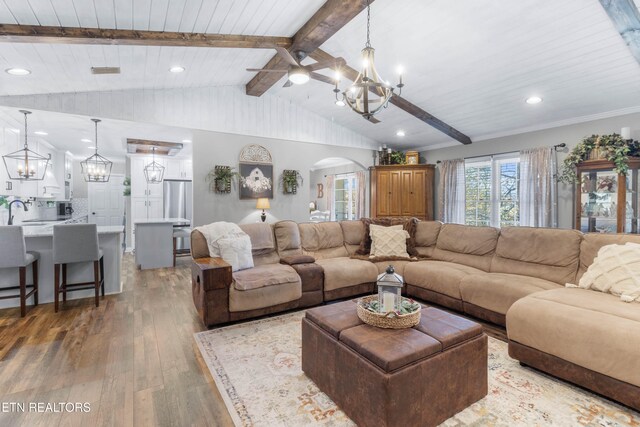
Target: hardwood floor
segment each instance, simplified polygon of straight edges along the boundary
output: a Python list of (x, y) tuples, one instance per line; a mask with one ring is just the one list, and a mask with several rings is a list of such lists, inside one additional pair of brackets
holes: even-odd
[[(58, 314), (54, 313), (53, 304), (45, 304), (33, 309), (29, 308), (25, 318), (19, 317), (19, 308), (0, 310), (0, 426), (65, 426), (86, 425), (141, 426), (155, 425), (180, 426), (190, 425), (227, 426), (233, 425), (218, 391), (195, 346), (192, 334), (204, 329), (192, 308), (189, 257), (178, 258), (178, 268), (139, 271), (134, 268), (133, 257), (126, 255), (123, 264), (123, 294), (104, 297), (96, 309), (91, 298), (67, 302)], [(30, 402), (90, 402), (90, 413), (46, 413), (28, 412)], [(6, 412), (2, 404), (25, 403), (25, 412)]]
[[(92, 298), (70, 301), (55, 315), (52, 303), (28, 309), (26, 318), (20, 318), (19, 308), (0, 310), (0, 426), (104, 426), (184, 426), (188, 425), (227, 426), (233, 425), (220, 395), (195, 345), (192, 334), (205, 329), (197, 317), (191, 300), (190, 257), (178, 258), (176, 269), (135, 270), (132, 256), (126, 255), (123, 261), (123, 293), (105, 297), (96, 309)], [(90, 402), (90, 413), (28, 412), (30, 403)], [(505, 340), (504, 328), (483, 324), (488, 335)], [(26, 404), (25, 411), (8, 412), (1, 406), (12, 402)]]

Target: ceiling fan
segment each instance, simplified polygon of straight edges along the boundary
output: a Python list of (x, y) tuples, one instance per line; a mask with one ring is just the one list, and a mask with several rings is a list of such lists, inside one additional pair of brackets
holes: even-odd
[(295, 59), (286, 48), (278, 47), (276, 49), (278, 53), (289, 65), (287, 69), (262, 69), (248, 68), (247, 71), (254, 72), (274, 72), (281, 73), (286, 72), (289, 78), (283, 87), (289, 87), (295, 84), (304, 84), (308, 82), (310, 78), (321, 81), (326, 82), (329, 78), (314, 71), (327, 68), (338, 68), (347, 62), (342, 58), (338, 58), (334, 61), (318, 62), (308, 65), (302, 65), (301, 61), (307, 57), (306, 53), (302, 51), (295, 51), (296, 58)]

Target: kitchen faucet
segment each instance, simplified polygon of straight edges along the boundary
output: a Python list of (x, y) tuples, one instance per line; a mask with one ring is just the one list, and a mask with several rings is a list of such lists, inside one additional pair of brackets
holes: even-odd
[(9, 212), (9, 217), (7, 226), (8, 225), (13, 225), (13, 216), (11, 212), (12, 212), (12, 205), (15, 203), (21, 203), (25, 212), (29, 211), (28, 210), (27, 204), (23, 201), (19, 199), (14, 199), (16, 200), (11, 201), (8, 206)]

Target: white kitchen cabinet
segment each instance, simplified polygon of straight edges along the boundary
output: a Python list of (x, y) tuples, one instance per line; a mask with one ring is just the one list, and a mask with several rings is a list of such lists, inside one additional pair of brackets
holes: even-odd
[(147, 218), (163, 218), (163, 197), (149, 197), (147, 200)]
[(192, 179), (192, 159), (169, 158), (165, 160), (165, 179), (180, 180), (188, 180)]

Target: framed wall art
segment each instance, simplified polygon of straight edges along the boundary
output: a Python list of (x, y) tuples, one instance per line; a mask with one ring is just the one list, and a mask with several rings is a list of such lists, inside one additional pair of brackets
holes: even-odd
[(273, 164), (249, 163), (240, 163), (239, 167), (240, 179), (240, 199), (251, 199), (266, 198), (273, 199)]

